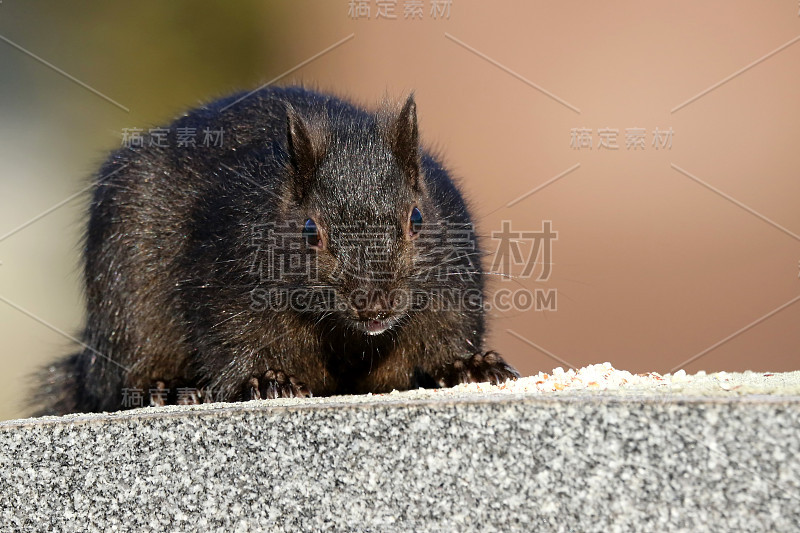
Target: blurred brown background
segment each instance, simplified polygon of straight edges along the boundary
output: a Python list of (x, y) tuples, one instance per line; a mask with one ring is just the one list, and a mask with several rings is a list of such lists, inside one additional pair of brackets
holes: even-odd
[[(190, 1), (118, 3), (2, 0), (0, 10), (0, 419), (22, 416), (28, 372), (68, 350), (82, 320), (77, 244), (87, 201), (79, 193), (108, 150), (120, 145), (122, 128), (146, 128), (165, 123), (186, 108), (231, 91), (263, 84), (346, 38), (352, 37), (288, 75), (281, 82), (301, 81), (372, 106), (386, 95), (398, 99), (415, 90), (424, 141), (440, 149), (470, 197), (486, 248), (495, 252), (499, 243), (488, 238), (507, 219), (515, 231), (536, 231), (548, 219), (557, 233), (549, 280), (521, 276), (524, 264), (511, 264), (514, 281), (495, 276), (493, 290), (555, 290), (557, 309), (494, 312), (489, 346), (502, 352), (524, 373), (609, 361), (616, 367), (633, 371), (797, 370), (800, 365), (800, 153), (797, 143), (800, 114), (800, 8), (796, 1), (664, 2), (395, 1), (395, 20), (379, 16), (379, 3), (320, 0), (257, 2)], [(644, 147), (627, 149), (625, 134), (636, 127), (645, 130)], [(616, 150), (598, 147), (604, 129), (617, 130)], [(670, 147), (653, 145), (654, 130), (673, 131)], [(578, 129), (585, 129), (593, 146), (577, 148), (571, 141)]]

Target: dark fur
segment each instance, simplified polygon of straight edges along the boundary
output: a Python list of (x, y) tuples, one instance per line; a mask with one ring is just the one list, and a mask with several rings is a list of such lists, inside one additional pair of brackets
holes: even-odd
[[(420, 386), (452, 385), (462, 381), (499, 380), (518, 375), (495, 354), (483, 355), (484, 317), (482, 306), (439, 311), (379, 299), (360, 307), (349, 301), (355, 290), (384, 295), (392, 288), (416, 291), (435, 299), (435, 288), (482, 291), (484, 282), (474, 235), (470, 254), (454, 258), (451, 247), (425, 239), (406, 239), (409, 211), (416, 204), (435, 237), (445, 238), (440, 221), (467, 227), (471, 220), (461, 195), (438, 160), (419, 148), (415, 103), (410, 97), (400, 112), (369, 113), (339, 99), (296, 87), (263, 89), (225, 110), (241, 94), (218, 100), (185, 114), (171, 125), (168, 149), (149, 146), (115, 151), (98, 172), (84, 247), (87, 323), (82, 338), (86, 348), (49, 366), (40, 389), (40, 414), (122, 409), (122, 387), (148, 389), (160, 382), (173, 393), (177, 387), (209, 387), (219, 400), (237, 401), (262, 396), (383, 392)], [(293, 243), (301, 245), (302, 255), (315, 259), (316, 282), (294, 271), (266, 284), (253, 269), (253, 228), (268, 222), (298, 224)], [(255, 287), (332, 291), (342, 310), (302, 312), (255, 309), (250, 291)], [(374, 257), (367, 247), (350, 242), (336, 230), (360, 220), (383, 229), (383, 254)], [(224, 130), (223, 147), (176, 147), (174, 133), (180, 127), (207, 128)], [(319, 252), (305, 246), (299, 229), (308, 217), (316, 220), (326, 239), (327, 249)], [(355, 319), (390, 316), (396, 323), (388, 330), (372, 337), (358, 328)], [(421, 259), (467, 273), (436, 279)], [(340, 276), (333, 275), (344, 265), (350, 267)]]

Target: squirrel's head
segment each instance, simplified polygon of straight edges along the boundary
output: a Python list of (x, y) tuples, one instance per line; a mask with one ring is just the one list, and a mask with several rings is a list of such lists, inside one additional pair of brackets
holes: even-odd
[(332, 313), (363, 333), (377, 335), (399, 323), (406, 316), (411, 304), (415, 266), (425, 247), (419, 239), (424, 227), (437, 220), (434, 203), (430, 201), (423, 178), (415, 102), (412, 94), (398, 111), (383, 111), (375, 115), (359, 112), (342, 113), (335, 105), (322, 106), (306, 116), (291, 107), (287, 108), (287, 142), (289, 178), (286, 191), (288, 215), (297, 220), (307, 258), (314, 264), (309, 286), (328, 289), (335, 293), (336, 309)]

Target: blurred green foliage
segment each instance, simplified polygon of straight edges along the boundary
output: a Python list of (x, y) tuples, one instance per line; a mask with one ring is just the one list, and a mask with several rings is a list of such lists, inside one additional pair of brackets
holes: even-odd
[[(168, 1), (146, 0), (133, 2), (34, 0), (30, 1), (6, 0), (0, 6), (0, 34), (129, 108), (131, 114), (125, 121), (128, 126), (162, 123), (185, 108), (237, 89), (250, 87), (275, 75), (272, 65), (278, 64), (279, 44), (284, 40), (286, 3), (257, 0), (239, 0), (235, 2), (178, 0)], [(13, 82), (25, 93), (35, 92), (40, 100), (59, 101), (71, 106), (78, 105), (87, 112), (106, 114), (124, 113), (90, 93), (76, 95), (76, 91), (86, 91), (62, 76), (1, 42), (0, 68), (11, 53), (18, 55), (12, 62), (24, 71), (14, 70)]]

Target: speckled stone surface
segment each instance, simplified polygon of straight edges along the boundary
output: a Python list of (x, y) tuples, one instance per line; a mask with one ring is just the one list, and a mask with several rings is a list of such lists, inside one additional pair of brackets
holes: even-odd
[[(695, 395), (684, 383), (679, 393), (668, 390), (656, 394), (611, 392), (496, 393), (465, 390), (445, 392), (417, 391), (387, 395), (141, 409), (122, 413), (0, 422), (0, 531), (553, 531), (800, 531), (800, 397), (773, 387), (766, 393)], [(796, 390), (795, 375), (785, 390)]]

